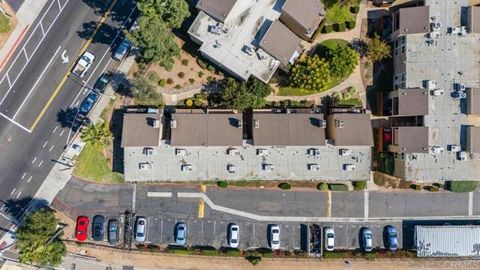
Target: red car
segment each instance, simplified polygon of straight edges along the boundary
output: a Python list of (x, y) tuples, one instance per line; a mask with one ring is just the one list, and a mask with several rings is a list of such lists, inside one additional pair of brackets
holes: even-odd
[(75, 235), (77, 240), (80, 241), (84, 241), (87, 239), (88, 231), (89, 221), (88, 217), (84, 216), (79, 216), (77, 220), (76, 228), (76, 232)]

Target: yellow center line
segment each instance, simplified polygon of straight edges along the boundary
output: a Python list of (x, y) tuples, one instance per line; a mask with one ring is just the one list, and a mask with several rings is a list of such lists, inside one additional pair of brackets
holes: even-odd
[[(30, 128), (32, 132), (36, 127), (50, 106), (51, 104), (62, 88), (67, 80), (71, 70), (75, 64), (77, 59), (74, 60), (76, 61), (72, 63), (63, 77), (59, 84), (56, 88), (44, 107)], [(84, 53), (93, 40), (93, 39), (110, 14), (113, 7), (118, 0), (113, 0), (109, 7), (105, 13), (100, 20), (96, 28), (92, 34), (82, 47), (77, 57), (77, 58)]]
[[(205, 210), (205, 204), (202, 198), (199, 199), (198, 210), (198, 218), (204, 218)], [(207, 186), (202, 184), (201, 186), (200, 184), (200, 190), (202, 193), (206, 193)]]

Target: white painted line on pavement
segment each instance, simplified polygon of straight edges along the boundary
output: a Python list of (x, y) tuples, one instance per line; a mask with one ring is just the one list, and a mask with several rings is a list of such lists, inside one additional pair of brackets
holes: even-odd
[(62, 8), (62, 6), (60, 0), (57, 0), (58, 5), (61, 10)]
[(39, 24), (42, 31), (42, 35), (45, 35), (45, 31), (42, 23), (40, 20)]
[(16, 197), (17, 198), (19, 198), (21, 196), (22, 192), (19, 192)]
[(16, 190), (16, 188), (14, 188), (11, 193), (10, 195), (14, 195), (13, 194)]
[(23, 180), (26, 175), (26, 171), (22, 176), (21, 179)]
[(42, 148), (45, 148), (48, 143), (48, 141), (44, 141), (46, 142), (44, 143)]
[(368, 218), (369, 216), (369, 193), (366, 189), (366, 191), (364, 191), (364, 218)]
[(60, 137), (64, 134), (64, 130), (63, 129), (59, 135)]
[(31, 180), (33, 178), (31, 177), (33, 176), (30, 176), (27, 181), (28, 184)]
[(49, 149), (48, 151), (51, 152), (54, 147), (54, 145), (52, 145)]
[(10, 88), (12, 85), (11, 81), (9, 77), (8, 72), (6, 75), (7, 81), (9, 85)]
[(171, 198), (172, 196), (172, 192), (147, 192), (147, 197), (162, 198)]
[(1, 206), (0, 211), (2, 211), (4, 209), (5, 205), (2, 205), (2, 208)]
[(43, 163), (43, 160), (41, 160), (37, 167), (41, 167)]
[(58, 126), (57, 126), (53, 129), (52, 133), (55, 133), (58, 128)]
[(32, 133), (32, 131), (20, 124), (14, 120), (7, 116), (2, 113), (0, 113), (0, 117), (1, 116), (5, 118), (14, 124), (18, 127), (29, 133)]
[(135, 211), (136, 201), (136, 183), (134, 183), (133, 186), (132, 202), (132, 210)]
[(24, 50), (22, 50), (27, 61), (29, 60), (29, 58), (25, 48), (22, 49)]
[(31, 163), (32, 164), (37, 160), (37, 156), (36, 158), (35, 156)]
[(40, 81), (47, 70), (50, 66), (53, 60), (54, 60), (58, 53), (61, 48), (61, 46), (59, 46), (52, 57), (51, 58), (38, 78), (32, 87), (16, 112), (13, 117), (14, 120), (15, 118), (21, 110), (30, 96), (33, 92), (37, 85)]
[(473, 215), (473, 192), (469, 192), (468, 201), (468, 215), (471, 216)]
[(13, 223), (16, 224), (16, 222), (14, 220), (7, 216), (2, 213), (0, 213), (0, 216), (4, 217), (4, 218)]

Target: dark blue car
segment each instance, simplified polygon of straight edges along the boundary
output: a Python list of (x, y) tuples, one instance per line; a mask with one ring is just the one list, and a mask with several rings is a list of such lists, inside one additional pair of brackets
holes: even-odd
[(394, 251), (398, 249), (397, 231), (396, 231), (395, 227), (390, 225), (390, 226), (387, 227), (387, 231), (388, 245), (389, 250)]
[(99, 94), (93, 91), (85, 98), (80, 107), (80, 113), (86, 115), (88, 114), (95, 104), (99, 97)]

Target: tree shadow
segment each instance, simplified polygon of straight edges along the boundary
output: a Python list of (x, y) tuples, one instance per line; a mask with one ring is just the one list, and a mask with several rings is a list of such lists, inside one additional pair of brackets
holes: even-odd
[(16, 222), (24, 218), (25, 211), (29, 211), (31, 212), (36, 211), (40, 209), (48, 207), (48, 203), (45, 199), (33, 198), (30, 196), (26, 196), (28, 197), (24, 197), (16, 199), (10, 199), (1, 202), (5, 205), (4, 207), (6, 214), (13, 218)]
[[(103, 24), (99, 30), (95, 34), (92, 40), (92, 43), (97, 44), (105, 44), (109, 45), (115, 40), (114, 44), (112, 44), (112, 48), (114, 48), (120, 43), (124, 36), (124, 33), (119, 33), (117, 38), (117, 34), (120, 29), (112, 26), (108, 24)], [(89, 39), (94, 33), (98, 25), (98, 23), (94, 21), (83, 23), (82, 27), (83, 27), (81, 31), (77, 31), (78, 36), (83, 39)]]
[(118, 72), (114, 74), (110, 83), (110, 84), (115, 92), (123, 96), (131, 98), (133, 96), (130, 90), (131, 84), (127, 74), (123, 72)]
[[(128, 0), (120, 0), (116, 2), (109, 15), (113, 21), (120, 22), (124, 22), (132, 10), (136, 5), (134, 1)], [(86, 4), (94, 10), (94, 12), (97, 16), (101, 16), (105, 14), (111, 4), (112, 4), (113, 0), (81, 0)], [(131, 23), (133, 23), (133, 20), (137, 18), (139, 13), (137, 9), (131, 16)]]
[(81, 129), (82, 126), (86, 126), (90, 123), (90, 119), (86, 116), (82, 114), (80, 114), (78, 108), (74, 108), (70, 107), (66, 109), (61, 109), (57, 114), (57, 121), (63, 129), (64, 128), (69, 128), (73, 131), (75, 132)]

